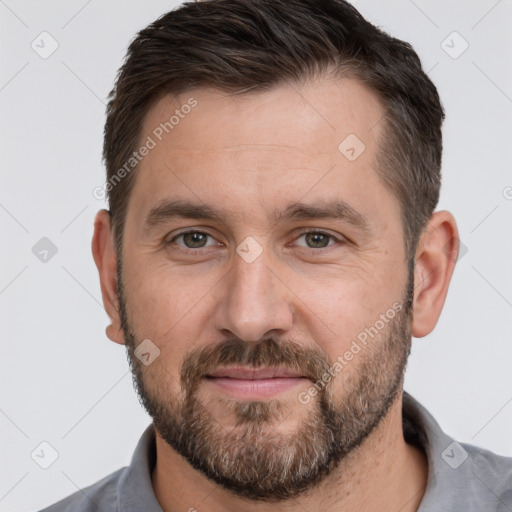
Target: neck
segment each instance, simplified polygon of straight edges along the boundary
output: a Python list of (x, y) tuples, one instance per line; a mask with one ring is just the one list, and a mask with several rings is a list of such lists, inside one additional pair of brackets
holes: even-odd
[(361, 446), (348, 455), (333, 472), (317, 486), (298, 498), (279, 503), (253, 502), (239, 498), (209, 480), (166, 444), (156, 432), (157, 461), (152, 476), (153, 488), (158, 501), (165, 512), (204, 510), (211, 512), (235, 512), (241, 510), (249, 512), (270, 512), (285, 510), (289, 512), (302, 512), (306, 510), (321, 510), (325, 512), (339, 512), (349, 510), (393, 512), (414, 512), (418, 510), (425, 490), (428, 477), (427, 461), (423, 452), (405, 442), (402, 429), (402, 398), (400, 394), (385, 418)]

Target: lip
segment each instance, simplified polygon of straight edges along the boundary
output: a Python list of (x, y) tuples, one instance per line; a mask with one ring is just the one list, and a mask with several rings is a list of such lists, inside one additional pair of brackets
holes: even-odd
[(260, 399), (264, 397), (270, 397), (293, 388), (308, 381), (303, 377), (280, 377), (264, 379), (240, 379), (225, 377), (208, 377), (204, 380), (216, 389), (238, 398), (253, 399)]
[(248, 380), (259, 380), (285, 378), (306, 378), (306, 376), (285, 368), (258, 368), (236, 367), (227, 367), (229, 368), (218, 369), (207, 375), (207, 377), (220, 378), (226, 378)]
[(232, 396), (241, 397), (248, 399), (260, 399), (263, 397), (269, 397), (285, 391), (305, 382), (307, 377), (291, 370), (284, 368), (258, 368), (236, 367), (230, 367), (228, 368), (218, 369), (211, 373), (205, 376), (205, 381), (215, 387), (215, 389), (220, 390)]

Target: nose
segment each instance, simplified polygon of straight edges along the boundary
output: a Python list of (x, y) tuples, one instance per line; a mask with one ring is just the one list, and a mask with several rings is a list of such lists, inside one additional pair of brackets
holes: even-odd
[(265, 257), (265, 250), (256, 260), (249, 263), (236, 254), (234, 258), (233, 266), (224, 278), (213, 315), (214, 327), (225, 335), (232, 335), (249, 342), (255, 342), (269, 335), (273, 331), (279, 331), (279, 335), (293, 327), (293, 306), (291, 302), (293, 295), (282, 276), (275, 270), (271, 268), (269, 259)]

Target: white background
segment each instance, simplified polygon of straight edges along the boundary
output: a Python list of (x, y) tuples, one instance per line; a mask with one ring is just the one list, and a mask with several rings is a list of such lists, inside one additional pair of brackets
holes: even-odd
[[(104, 331), (108, 318), (103, 310), (97, 274), (90, 251), (94, 213), (105, 205), (92, 196), (92, 189), (105, 183), (101, 157), (105, 102), (129, 42), (137, 31), (177, 4), (164, 1), (140, 2), (85, 0), (43, 2), (0, 0), (1, 44), (0, 80), (2, 180), (0, 211), (3, 256), (0, 274), (1, 341), (0, 394), (1, 459), (0, 510), (21, 512), (40, 509), (128, 464), (141, 432), (151, 421), (137, 402), (123, 348), (107, 340)], [(414, 341), (405, 388), (431, 411), (446, 432), (456, 438), (512, 457), (512, 209), (511, 190), (512, 81), (511, 50), (512, 2), (508, 0), (452, 1), (428, 0), (358, 1), (354, 4), (371, 21), (396, 36), (412, 43), (440, 93), (447, 115), (444, 131), (443, 187), (439, 209), (450, 209), (458, 220), (461, 240), (468, 249), (456, 268), (445, 307), (434, 334)], [(29, 456), (42, 441), (48, 441), (60, 455), (51, 468), (43, 470)], [(47, 59), (42, 59), (30, 46), (42, 31), (48, 31), (60, 47)], [(469, 48), (455, 60), (440, 45), (455, 30), (469, 43)], [(31, 248), (44, 236), (56, 245), (58, 253), (45, 264), (35, 257)], [(458, 51), (463, 41), (452, 36), (446, 41)]]

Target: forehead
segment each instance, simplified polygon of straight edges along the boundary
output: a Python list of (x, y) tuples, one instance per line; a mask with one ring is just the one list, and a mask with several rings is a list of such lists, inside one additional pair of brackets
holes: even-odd
[(224, 149), (238, 150), (251, 149), (256, 150), (263, 144), (263, 151), (273, 148), (297, 152), (311, 153), (314, 149), (323, 151), (336, 147), (343, 135), (355, 134), (371, 145), (379, 130), (371, 133), (383, 116), (384, 109), (376, 94), (357, 80), (351, 78), (339, 79), (327, 78), (313, 80), (302, 86), (290, 83), (278, 85), (270, 90), (236, 94), (210, 89), (194, 89), (176, 96), (168, 94), (160, 97), (152, 104), (144, 119), (141, 139), (150, 134), (160, 142), (160, 137), (169, 143), (169, 149), (176, 151), (190, 150), (201, 151)]
[(146, 213), (156, 204), (169, 197), (190, 198), (236, 211), (252, 209), (270, 203), (274, 212), (276, 203), (297, 200), (307, 195), (310, 201), (332, 199), (344, 191), (349, 194), (353, 206), (364, 209), (370, 192), (374, 199), (387, 193), (376, 172), (376, 157), (384, 110), (376, 95), (355, 79), (330, 79), (326, 78), (303, 85), (282, 84), (268, 91), (234, 94), (208, 89), (193, 89), (177, 96), (164, 95), (153, 103), (144, 120), (140, 140), (141, 146), (151, 139), (152, 148), (140, 162), (130, 201), (139, 213)]

